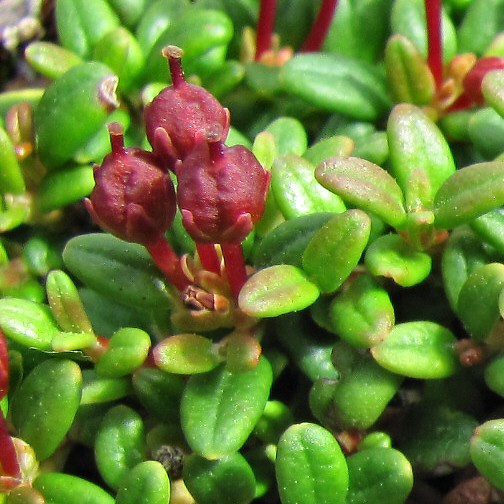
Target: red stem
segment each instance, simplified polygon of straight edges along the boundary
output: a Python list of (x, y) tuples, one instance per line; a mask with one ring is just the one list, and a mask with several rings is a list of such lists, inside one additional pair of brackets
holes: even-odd
[(0, 329), (0, 400), (6, 395), (8, 390), (9, 384), (9, 365), (8, 348), (6, 338), (3, 332)]
[(442, 45), (441, 32), (441, 0), (425, 0), (425, 8), (427, 25), (428, 39), (428, 65), (435, 80), (436, 86), (438, 90), (442, 83), (443, 73)]
[(222, 243), (221, 247), (224, 260), (227, 277), (235, 300), (237, 300), (240, 291), (247, 279), (246, 267), (241, 243)]
[(166, 277), (172, 285), (176, 287), (179, 291), (183, 291), (189, 284), (189, 280), (185, 276), (181, 267), (179, 258), (174, 251), (164, 236), (161, 234), (156, 241), (145, 245), (146, 248), (157, 266)]
[(320, 9), (311, 29), (300, 50), (302, 52), (313, 52), (320, 51), (327, 35), (334, 16), (338, 1), (336, 0), (323, 0)]
[(220, 275), (220, 262), (216, 252), (214, 244), (204, 243), (197, 243), (196, 246), (199, 258), (202, 265), (203, 269)]
[(176, 46), (166, 46), (162, 52), (163, 56), (168, 59), (172, 83), (174, 87), (178, 87), (186, 82), (185, 80), (181, 63), (181, 58), (183, 53), (182, 49)]
[(256, 45), (255, 60), (258, 61), (265, 52), (271, 49), (272, 37), (274, 28), (276, 9), (276, 0), (261, 0), (256, 33)]

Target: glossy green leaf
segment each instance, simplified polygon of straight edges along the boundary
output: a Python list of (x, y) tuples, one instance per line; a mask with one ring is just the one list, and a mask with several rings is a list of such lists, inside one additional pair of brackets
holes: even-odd
[(76, 332), (68, 332), (62, 331), (53, 336), (51, 344), (53, 352), (68, 352), (88, 349), (92, 347), (96, 344), (97, 340), (96, 336), (92, 333)]
[(48, 307), (39, 303), (27, 300), (12, 298), (2, 298), (0, 301), (0, 326), (5, 335), (23, 346), (36, 348), (40, 350), (51, 350), (51, 340), (60, 330), (52, 313)]
[(120, 25), (120, 21), (118, 17), (106, 0), (63, 0), (57, 2), (56, 11), (55, 11), (58, 34), (62, 46), (72, 51), (81, 57), (86, 57), (90, 56), (92, 48), (101, 37), (110, 30)]
[(300, 156), (304, 154), (308, 146), (308, 140), (306, 131), (302, 123), (295, 118), (282, 116), (276, 119), (267, 126), (264, 131), (270, 133), (273, 137), (275, 147), (277, 156), (282, 156), (293, 155)]
[(280, 438), (275, 465), (278, 488), (282, 504), (296, 504), (301, 502), (305, 504), (344, 504), (348, 489), (348, 471), (345, 458), (337, 441), (329, 431), (319, 425), (308, 423), (300, 423), (289, 427)]
[(144, 63), (144, 57), (140, 45), (131, 33), (125, 27), (118, 27), (109, 31), (101, 37), (94, 47), (93, 52), (93, 60), (100, 61), (106, 65), (118, 76), (119, 80), (118, 89), (123, 92), (132, 89), (143, 69)]
[(20, 485), (9, 492), (5, 499), (2, 503), (9, 504), (46, 504), (44, 498), (40, 492), (33, 487), (23, 486)]
[(325, 334), (302, 312), (295, 312), (279, 317), (275, 319), (275, 328), (276, 336), (284, 349), (295, 364), (312, 382), (322, 378), (329, 379), (337, 379), (339, 375), (332, 362), (331, 357), (334, 342), (330, 340), (324, 339)]
[(293, 415), (288, 405), (278, 400), (272, 400), (267, 402), (262, 415), (255, 427), (253, 434), (266, 444), (277, 444), (281, 435), (293, 422)]
[(258, 268), (263, 268), (277, 264), (289, 264), (302, 269), (302, 256), (308, 244), (315, 233), (332, 218), (336, 214), (329, 212), (321, 212), (301, 216), (290, 219), (278, 225), (266, 234), (261, 240), (254, 251), (254, 265)]
[(24, 192), (25, 188), (25, 183), (23, 175), (16, 155), (15, 148), (8, 134), (4, 128), (0, 127), (0, 193), (9, 193), (20, 194)]
[(489, 338), (488, 344), (492, 342), (492, 331), (501, 321), (501, 315), (499, 309), (499, 297), (504, 288), (504, 264), (498, 263), (491, 263), (479, 267), (471, 272), (462, 286), (458, 299), (457, 308), (457, 312), (466, 329), (473, 338), (480, 341)]
[(385, 170), (371, 162), (362, 159), (352, 157), (330, 158), (316, 168), (316, 178), (324, 187), (337, 194), (345, 201), (363, 210), (371, 212), (389, 224), (395, 227), (399, 226), (404, 222), (406, 217), (403, 194), (396, 182)]
[(133, 307), (156, 308), (168, 308), (169, 302), (168, 290), (161, 274), (154, 265), (149, 255), (142, 246), (125, 242), (111, 235), (103, 233), (93, 233), (85, 235), (77, 236), (68, 241), (63, 252), (63, 259), (67, 268), (78, 278), (88, 286), (105, 295), (119, 302)]
[(31, 445), (40, 461), (45, 460), (53, 454), (65, 437), (72, 424), (79, 405), (81, 396), (82, 376), (80, 368), (75, 362), (64, 359), (49, 359), (36, 366), (22, 383), (13, 396), (11, 406), (12, 420), (20, 437)]
[(403, 380), (400, 375), (390, 372), (379, 365), (367, 355), (354, 355), (354, 361), (350, 364), (349, 369), (344, 369), (348, 362), (342, 365), (339, 361), (346, 360), (348, 356), (341, 357), (341, 347), (335, 347), (333, 354), (336, 368), (340, 371), (342, 377), (335, 387), (331, 403), (329, 404), (328, 421), (342, 429), (368, 429), (375, 423), (385, 410), (388, 404), (396, 393)]
[(67, 274), (61, 270), (53, 270), (48, 275), (46, 281), (46, 288), (49, 304), (52, 312), (58, 324), (63, 331), (93, 333), (93, 329), (84, 309), (79, 295), (76, 286)]
[(379, 285), (371, 276), (361, 275), (354, 280), (332, 300), (329, 309), (329, 313), (331, 330), (343, 339), (352, 345), (360, 347), (370, 347), (385, 339), (395, 323), (394, 307), (386, 290)]
[(196, 453), (208, 459), (217, 459), (234, 452), (242, 446), (252, 432), (262, 413), (269, 395), (272, 378), (271, 364), (262, 356), (258, 365), (254, 370), (241, 373), (232, 373), (222, 366), (208, 373), (191, 376), (184, 392), (181, 405), (181, 423), (187, 442)]
[(391, 85), (392, 91), (397, 102), (403, 102), (418, 105), (426, 105), (430, 104), (435, 92), (435, 85), (434, 78), (429, 68), (425, 59), (413, 43), (403, 36), (399, 34), (395, 34), (388, 40), (385, 51), (385, 62), (387, 70), (387, 76)]
[(504, 179), (502, 175), (504, 168), (504, 161), (493, 161), (495, 162), (477, 163), (460, 169), (447, 179), (436, 195), (434, 204), (435, 220), (437, 228), (453, 228), (469, 221), (494, 209), (504, 205)]
[(484, 107), (474, 111), (467, 125), (467, 131), (469, 139), (480, 154), (484, 160), (493, 160), (498, 156), (502, 154), (504, 150), (500, 140), (504, 132), (504, 118), (492, 108), (488, 107)]
[(391, 173), (397, 180), (400, 187), (405, 191), (408, 179), (413, 169), (422, 169), (427, 175), (432, 191), (431, 198), (433, 198), (444, 181), (456, 171), (455, 163), (449, 146), (443, 134), (432, 120), (418, 107), (408, 104), (399, 104), (394, 107), (388, 119), (387, 128), (387, 133), (390, 152), (390, 165)]
[(386, 502), (390, 504), (403, 504), (413, 487), (413, 472), (410, 462), (401, 452), (392, 448), (370, 448), (352, 455), (347, 458), (349, 478), (349, 487), (345, 504), (367, 504), (371, 502)]
[(492, 484), (500, 489), (504, 489), (504, 476), (502, 472), (502, 465), (504, 462), (504, 419), (499, 418), (487, 421), (477, 427), (471, 440), (470, 449), (471, 460), (481, 474)]
[(486, 103), (494, 109), (500, 116), (504, 116), (504, 71), (500, 70), (495, 70), (489, 72), (485, 75), (481, 84), (481, 90)]
[(179, 374), (186, 374), (205, 373), (215, 368), (222, 360), (214, 346), (213, 341), (200, 335), (190, 333), (174, 335), (164, 339), (155, 346), (153, 350), (153, 356), (156, 366), (165, 372)]
[(244, 457), (239, 453), (232, 453), (217, 460), (208, 460), (195, 454), (188, 456), (184, 462), (183, 479), (190, 493), (197, 501), (207, 504), (248, 504), (254, 499), (256, 483), (252, 469)]
[(466, 413), (451, 408), (444, 404), (437, 404), (429, 402), (425, 402), (412, 407), (406, 414), (403, 431), (399, 438), (398, 447), (418, 471), (427, 471), (439, 474), (450, 472), (455, 468), (464, 468), (470, 462), (469, 447), (470, 438), (477, 424), (476, 420)]
[(504, 359), (502, 353), (500, 353), (492, 359), (486, 366), (484, 372), (484, 376), (485, 382), (490, 389), (500, 395), (504, 397)]
[(127, 328), (123, 327), (114, 333), (110, 339), (106, 351), (99, 358), (95, 368), (98, 375), (105, 377), (115, 378), (125, 376), (132, 373), (146, 361), (151, 345), (151, 340), (149, 335), (143, 330), (136, 328)]
[(337, 112), (352, 118), (373, 121), (382, 116), (388, 109), (390, 105), (384, 80), (373, 66), (342, 55), (318, 53), (299, 53), (289, 60), (282, 68), (280, 78), (284, 89), (289, 93), (299, 97), (314, 106), (328, 112)]
[(147, 411), (159, 420), (167, 424), (180, 422), (180, 402), (185, 383), (185, 381), (179, 376), (167, 373), (156, 368), (142, 367), (135, 371), (132, 378), (135, 393), (141, 403)]
[(76, 166), (70, 168), (49, 173), (43, 180), (40, 186), (36, 201), (38, 206), (42, 212), (49, 212), (77, 202), (90, 194), (94, 186), (93, 168), (90, 166)]
[(149, 0), (108, 0), (109, 5), (112, 7), (121, 20), (123, 24), (129, 28), (134, 27), (140, 20), (142, 15), (150, 3)]
[(318, 141), (310, 146), (304, 153), (303, 156), (307, 161), (316, 166), (328, 158), (337, 157), (350, 156), (354, 150), (355, 144), (353, 140), (350, 137), (342, 135), (336, 135)]
[(380, 365), (389, 371), (413, 378), (428, 379), (442, 378), (454, 374), (458, 367), (457, 355), (455, 349), (456, 339), (450, 330), (436, 323), (427, 321), (415, 321), (397, 324), (390, 332), (386, 339), (377, 345), (371, 348), (371, 354)]
[(96, 436), (95, 447), (95, 456), (97, 467), (102, 477), (109, 486), (117, 490), (122, 484), (130, 470), (145, 460), (145, 436), (143, 420), (135, 410), (125, 405), (118, 405), (109, 410), (103, 419)]
[(241, 309), (248, 315), (262, 318), (273, 317), (294, 311), (301, 310), (311, 305), (319, 296), (320, 292), (317, 286), (306, 278), (305, 274), (297, 267), (285, 264), (273, 266), (260, 270), (250, 277), (240, 291), (238, 302)]
[(115, 504), (167, 504), (170, 500), (170, 482), (165, 469), (162, 464), (156, 461), (150, 460), (138, 464), (129, 471), (122, 484), (119, 486), (116, 497)]
[(402, 237), (396, 234), (387, 234), (379, 237), (373, 241), (366, 251), (364, 261), (368, 269), (373, 275), (391, 278), (399, 285), (405, 287), (409, 287), (418, 284), (427, 278), (431, 270), (432, 261), (430, 256), (426, 253), (412, 249), (412, 247), (406, 243)]
[(132, 394), (131, 380), (127, 377), (115, 378), (102, 377), (96, 374), (95, 369), (87, 369), (83, 371), (84, 381), (82, 391), (81, 405), (91, 405), (110, 402), (126, 397)]
[(43, 472), (33, 481), (33, 487), (41, 492), (45, 500), (45, 504), (114, 504), (114, 498), (102, 488), (96, 484), (79, 477), (69, 474), (54, 472)]
[[(115, 91), (118, 82), (117, 78), (109, 68), (98, 62), (86, 62), (71, 68), (48, 87), (34, 111), (34, 122), (37, 135), (38, 154), (47, 168), (54, 168), (63, 164), (71, 159), (75, 152), (91, 138), (100, 128), (105, 127), (105, 123), (110, 112), (118, 106)], [(79, 121), (74, 121), (75, 117), (79, 117)]]
[(485, 242), (493, 246), (499, 253), (504, 254), (504, 208), (500, 208), (489, 212), (475, 219), (470, 223), (471, 227), (478, 235), (482, 237)]
[(358, 450), (361, 451), (369, 449), (384, 448), (392, 448), (392, 440), (389, 434), (385, 432), (381, 431), (375, 431), (368, 434), (360, 441), (358, 446)]
[(334, 212), (338, 213), (344, 211), (346, 207), (340, 197), (320, 185), (315, 178), (315, 167), (303, 158), (292, 155), (288, 155), (276, 159), (272, 167), (271, 187), (277, 204), (285, 218), (287, 219), (318, 212)]
[(357, 265), (368, 242), (371, 225), (371, 220), (366, 213), (358, 209), (351, 209), (335, 216), (313, 235), (303, 254), (303, 268), (309, 279), (319, 287), (320, 291), (326, 293), (336, 291), (348, 277)]
[(25, 50), (25, 56), (30, 65), (39, 73), (51, 79), (55, 79), (61, 76), (72, 67), (82, 63), (82, 58), (72, 51), (52, 42), (40, 41), (34, 41)]

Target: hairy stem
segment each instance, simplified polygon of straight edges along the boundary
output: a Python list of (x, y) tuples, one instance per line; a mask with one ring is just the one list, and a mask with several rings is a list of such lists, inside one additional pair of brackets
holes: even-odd
[(246, 267), (241, 243), (223, 243), (221, 246), (223, 256), (228, 280), (235, 300), (237, 300), (240, 291), (247, 279)]
[(271, 47), (272, 37), (274, 28), (276, 9), (276, 0), (261, 0), (256, 33), (256, 45), (255, 60), (258, 61), (265, 52), (272, 48)]
[(323, 0), (320, 9), (311, 29), (300, 50), (302, 52), (312, 52), (319, 51), (322, 47), (332, 22), (337, 5), (337, 0)]
[(442, 45), (441, 32), (441, 0), (425, 0), (425, 8), (427, 25), (428, 39), (428, 65), (435, 80), (437, 89), (441, 86), (443, 75)]

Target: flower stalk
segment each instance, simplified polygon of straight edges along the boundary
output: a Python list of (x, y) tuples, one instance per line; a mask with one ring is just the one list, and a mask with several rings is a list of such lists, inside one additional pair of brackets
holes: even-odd
[(261, 0), (260, 4), (256, 35), (256, 45), (255, 60), (259, 61), (265, 52), (271, 49), (274, 28), (276, 9), (276, 0)]
[(332, 22), (337, 6), (338, 0), (323, 0), (320, 9), (308, 35), (301, 48), (301, 52), (315, 52), (321, 50)]
[(441, 4), (440, 0), (425, 0), (425, 6), (428, 40), (428, 53), (427, 62), (435, 81), (437, 90), (442, 85), (443, 76), (442, 40), (441, 13)]

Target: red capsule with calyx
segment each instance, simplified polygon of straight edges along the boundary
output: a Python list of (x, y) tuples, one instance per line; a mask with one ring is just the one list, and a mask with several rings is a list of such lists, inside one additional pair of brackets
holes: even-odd
[(177, 172), (178, 183), (177, 192), (177, 201), (182, 215), (184, 227), (195, 241), (201, 243), (240, 243), (250, 232), (263, 214), (271, 174), (264, 169), (250, 150), (240, 145), (226, 147), (223, 142), (213, 142), (199, 141), (193, 150), (179, 166)]
[(184, 77), (181, 64), (183, 51), (175, 46), (168, 46), (163, 49), (163, 55), (168, 59), (172, 82), (172, 85), (163, 90), (145, 107), (144, 116), (147, 137), (154, 150), (168, 167), (172, 169), (176, 160), (182, 160), (191, 152), (198, 138), (204, 137), (213, 142), (225, 141), (228, 133), (230, 121), (228, 109), (224, 108), (214, 96), (202, 87), (187, 82)]
[(479, 59), (467, 73), (463, 81), (464, 92), (473, 102), (479, 105), (484, 105), (485, 101), (481, 88), (482, 82), (487, 73), (493, 70), (500, 70), (504, 69), (504, 58), (498, 57), (484, 57)]
[(112, 123), (108, 126), (111, 142), (112, 152), (105, 157), (101, 166), (94, 166), (95, 186), (89, 198), (85, 200), (86, 207), (93, 219), (100, 227), (121, 239), (146, 245), (156, 241), (172, 224), (176, 210), (176, 197), (174, 187), (169, 175), (160, 165), (157, 157), (153, 153), (134, 147), (124, 148), (123, 131), (119, 123)]

